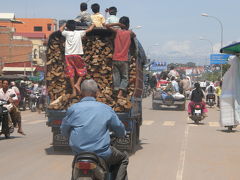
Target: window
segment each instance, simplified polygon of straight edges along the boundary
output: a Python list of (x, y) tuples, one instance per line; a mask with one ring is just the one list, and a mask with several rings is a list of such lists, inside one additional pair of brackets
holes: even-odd
[(42, 26), (34, 26), (34, 31), (42, 31)]
[(53, 26), (51, 24), (47, 24), (47, 30), (50, 31), (52, 30), (51, 26)]

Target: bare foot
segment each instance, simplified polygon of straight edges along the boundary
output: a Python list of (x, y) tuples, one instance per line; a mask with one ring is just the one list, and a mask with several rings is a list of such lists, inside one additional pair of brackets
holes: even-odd
[(25, 136), (26, 135), (22, 130), (18, 130), (18, 133), (24, 135)]
[(120, 89), (117, 97), (120, 99), (120, 98), (124, 98), (123, 95), (122, 89), (121, 91)]

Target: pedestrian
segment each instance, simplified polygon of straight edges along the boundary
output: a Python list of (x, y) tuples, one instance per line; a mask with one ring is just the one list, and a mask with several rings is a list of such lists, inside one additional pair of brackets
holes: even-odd
[(115, 15), (117, 15), (117, 8), (115, 7), (111, 7), (108, 9), (106, 9), (106, 13), (107, 12), (111, 15), (107, 18), (106, 23), (106, 24), (117, 23), (119, 22), (119, 18)]
[(217, 101), (217, 107), (220, 107), (220, 97), (222, 93), (222, 81), (220, 81), (218, 86), (216, 87)]
[(103, 27), (105, 23), (105, 19), (104, 17), (100, 12), (100, 5), (96, 3), (95, 3), (91, 5), (91, 8), (94, 14), (91, 15), (91, 19), (93, 24), (97, 27)]
[[(75, 27), (76, 25), (74, 20), (68, 20), (66, 24), (61, 27), (60, 30), (62, 34), (66, 39), (65, 44), (65, 55), (66, 67), (65, 72), (66, 70), (66, 76), (70, 79), (70, 83), (72, 88), (73, 94), (72, 92), (72, 97), (76, 96), (77, 90), (80, 94), (80, 89), (79, 87), (83, 78), (86, 74), (87, 72), (86, 65), (82, 57), (83, 53), (82, 39), (86, 34), (86, 33), (91, 31), (93, 29), (94, 25), (92, 25), (86, 30), (75, 31)], [(75, 71), (78, 76), (77, 82), (75, 84)], [(66, 27), (67, 29), (64, 28)]]
[(115, 180), (127, 180), (127, 176), (128, 156), (127, 154), (118, 150), (114, 147), (110, 145), (110, 130), (113, 131), (116, 136), (121, 137), (125, 137), (125, 127), (111, 107), (103, 103), (96, 101), (98, 89), (97, 83), (91, 79), (89, 80), (84, 80), (81, 86), (81, 93), (83, 98), (78, 103), (74, 104), (68, 109), (65, 117), (63, 120), (60, 128), (62, 133), (65, 137), (69, 138), (69, 144), (74, 154), (76, 155), (82, 152), (91, 152), (96, 154), (100, 157), (103, 158), (116, 174)]
[(85, 3), (81, 3), (80, 6), (80, 13), (75, 19), (76, 22), (79, 22), (79, 25), (82, 26), (90, 26), (92, 24), (91, 15), (91, 14), (87, 12), (88, 5), (86, 4), (88, 3), (83, 2)]
[[(129, 31), (130, 22), (129, 18), (125, 16), (124, 16), (120, 18), (119, 23), (117, 23), (107, 24), (106, 27), (115, 33), (114, 45), (113, 62), (113, 81), (114, 89), (115, 91), (119, 91), (118, 95), (118, 99), (123, 97), (123, 91), (125, 92), (127, 91), (128, 81), (129, 61), (129, 50), (131, 42), (131, 38), (135, 37), (136, 35), (130, 29)], [(115, 28), (115, 26), (120, 26), (121, 28), (122, 29)]]
[(170, 73), (169, 71), (168, 76), (171, 80), (171, 76), (172, 77), (178, 78), (179, 77), (179, 73), (175, 70), (174, 66), (171, 66), (170, 69)]
[(185, 76), (184, 76), (182, 80), (181, 79), (180, 83), (182, 87), (184, 97), (185, 95), (186, 97), (186, 91), (190, 90), (191, 87), (189, 79)]

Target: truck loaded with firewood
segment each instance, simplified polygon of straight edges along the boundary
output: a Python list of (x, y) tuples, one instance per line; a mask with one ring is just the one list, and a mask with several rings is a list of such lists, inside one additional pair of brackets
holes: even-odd
[[(113, 90), (112, 61), (114, 38), (112, 31), (105, 29), (98, 29), (96, 28), (89, 32), (83, 40), (83, 45), (84, 53), (83, 57), (87, 66), (87, 74), (85, 78), (88, 79), (93, 78), (97, 83), (100, 91), (98, 94), (97, 100), (110, 106), (111, 106), (125, 126), (127, 131), (130, 132), (128, 137), (122, 138), (117, 138), (114, 145), (119, 149), (134, 152), (139, 141), (140, 127), (142, 123), (142, 102), (143, 80), (143, 67), (147, 61), (144, 50), (139, 42), (136, 38), (132, 38), (131, 41), (129, 60), (129, 82), (126, 96), (119, 99)], [(48, 46), (46, 53), (47, 60), (46, 65), (46, 79), (48, 95), (50, 99), (50, 103), (48, 107), (48, 120), (47, 125), (52, 128), (53, 136), (53, 146), (54, 150), (59, 150), (68, 146), (68, 139), (61, 135), (60, 131), (60, 127), (62, 120), (65, 116), (66, 110), (71, 104), (78, 102), (80, 97), (76, 98), (71, 98), (72, 90), (69, 82), (65, 75), (64, 71), (65, 65), (64, 52), (65, 38), (62, 36), (60, 31), (56, 31), (49, 37)], [(100, 117), (98, 121), (102, 121)]]

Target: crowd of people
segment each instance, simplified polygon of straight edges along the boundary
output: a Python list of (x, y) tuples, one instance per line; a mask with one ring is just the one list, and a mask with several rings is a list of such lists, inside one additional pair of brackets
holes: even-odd
[(166, 94), (174, 94), (179, 93), (183, 95), (190, 100), (189, 104), (188, 105), (188, 112), (189, 116), (191, 116), (192, 110), (192, 106), (196, 103), (201, 103), (202, 105), (203, 112), (203, 116), (207, 116), (208, 111), (206, 107), (206, 103), (209, 99), (210, 95), (214, 95), (215, 98), (214, 101), (217, 105), (217, 107), (220, 107), (220, 101), (221, 91), (222, 81), (218, 81), (214, 82), (203, 80), (205, 81), (197, 81), (193, 82), (189, 76), (183, 75), (180, 76), (178, 72), (174, 67), (170, 67), (170, 71), (164, 71), (160, 73), (153, 73), (152, 76), (148, 75), (149, 76), (145, 81), (150, 84), (148, 85), (153, 89), (159, 89), (163, 90), (163, 97), (165, 93)]

